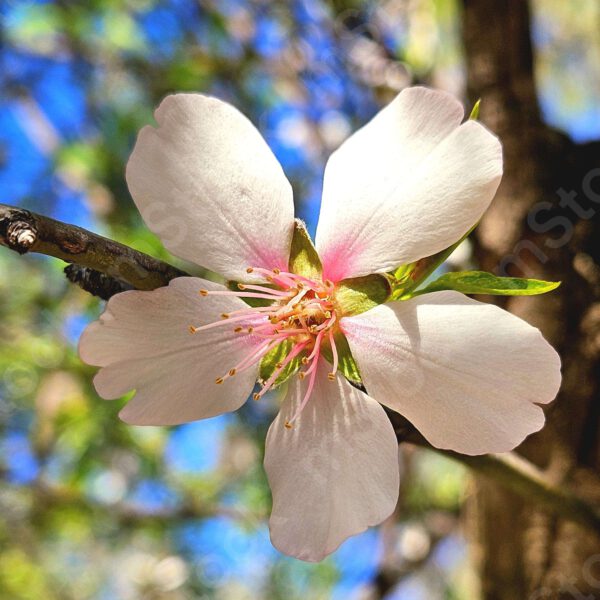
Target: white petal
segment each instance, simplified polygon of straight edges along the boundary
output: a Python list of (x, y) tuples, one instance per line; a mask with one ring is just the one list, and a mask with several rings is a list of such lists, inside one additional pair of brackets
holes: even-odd
[(540, 429), (544, 423), (544, 412), (535, 403), (548, 403), (555, 397), (560, 385), (560, 358), (535, 327), (496, 306), (479, 302), (453, 291), (444, 291), (424, 295), (407, 301), (381, 305), (360, 315), (343, 319), (342, 326), (368, 392), (375, 399), (407, 417), (434, 446), (469, 454), (509, 451), (521, 443), (526, 436)]
[(327, 379), (327, 364), (321, 362), (313, 395), (291, 430), (283, 426), (293, 415), (305, 392), (306, 380), (292, 383), (280, 413), (269, 429), (266, 443), (265, 466), (273, 496), (273, 506), (270, 524), (272, 542), (281, 552), (308, 561), (319, 561), (335, 550), (345, 539), (381, 522), (393, 512), (397, 501), (399, 481), (398, 446), (393, 429), (383, 409), (379, 404), (338, 375), (334, 383)]
[(128, 164), (126, 176), (131, 194), (148, 227), (160, 237), (166, 248), (176, 255), (201, 265), (232, 279), (249, 279), (245, 271), (248, 266), (287, 269), (293, 226), (293, 201), (291, 187), (276, 159), (261, 136), (248, 119), (232, 106), (217, 99), (197, 94), (178, 94), (167, 97), (154, 113), (159, 128), (147, 126), (142, 129)]
[(81, 358), (89, 364), (103, 367), (93, 381), (100, 396), (115, 400), (134, 388), (138, 392), (126, 405), (120, 416), (125, 422), (141, 425), (170, 425), (210, 417), (237, 409), (244, 403), (252, 389), (257, 376), (257, 368), (251, 368), (217, 385), (215, 379), (222, 376), (263, 341), (253, 336), (233, 334), (234, 325), (205, 330), (192, 335), (189, 331), (189, 325), (204, 325), (221, 319), (221, 313), (248, 307), (240, 299), (232, 297), (213, 296), (201, 297), (199, 289), (225, 289), (224, 287), (202, 279), (185, 277), (172, 280), (169, 286), (152, 291), (130, 291), (119, 294), (110, 299), (102, 316), (85, 330), (80, 341), (79, 350)]
[(478, 221), (490, 203), (500, 182), (502, 167), (502, 151), (498, 139), (474, 120), (459, 126), (463, 113), (461, 105), (447, 93), (417, 87), (404, 90), (397, 98), (350, 138), (331, 156), (325, 171), (323, 198), (315, 243), (324, 264), (325, 276), (334, 281), (376, 272), (385, 272), (445, 249), (454, 243)]

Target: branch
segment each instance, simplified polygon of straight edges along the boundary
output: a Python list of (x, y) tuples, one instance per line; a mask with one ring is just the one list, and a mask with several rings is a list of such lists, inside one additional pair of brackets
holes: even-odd
[[(35, 251), (77, 264), (66, 268), (69, 280), (79, 283), (88, 291), (95, 286), (112, 293), (131, 288), (149, 290), (167, 285), (170, 280), (187, 274), (168, 264), (118, 243), (75, 226), (70, 225), (24, 210), (0, 204), (0, 243), (21, 254)], [(433, 448), (408, 421), (396, 413), (388, 411), (388, 415), (394, 426), (399, 442), (408, 442), (433, 449), (462, 463), (474, 470), (497, 481), (529, 502), (534, 501), (549, 512), (600, 531), (600, 512), (566, 487), (557, 485), (534, 465), (516, 454), (472, 456), (467, 456), (444, 450)]]
[(385, 409), (394, 427), (399, 443), (408, 442), (437, 452), (461, 463), (478, 473), (499, 483), (528, 502), (534, 504), (559, 517), (574, 521), (584, 526), (600, 532), (600, 510), (576, 494), (573, 490), (562, 484), (551, 480), (545, 473), (532, 463), (514, 452), (502, 454), (491, 454), (476, 456), (463, 455), (452, 451), (435, 448), (420, 434), (410, 422), (400, 415)]
[(35, 252), (55, 257), (78, 266), (65, 269), (67, 277), (91, 293), (105, 297), (126, 289), (150, 290), (167, 285), (169, 281), (186, 273), (164, 262), (129, 247), (76, 226), (71, 225), (22, 209), (0, 204), (0, 244), (20, 254)]

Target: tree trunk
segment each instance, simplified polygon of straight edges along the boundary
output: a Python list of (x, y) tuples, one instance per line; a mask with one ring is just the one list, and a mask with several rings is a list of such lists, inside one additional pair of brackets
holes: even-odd
[[(539, 328), (562, 356), (564, 382), (557, 400), (547, 408), (547, 425), (541, 432), (530, 437), (518, 451), (544, 469), (555, 481), (575, 486), (589, 501), (600, 502), (600, 444), (599, 440), (600, 402), (600, 144), (580, 146), (542, 123), (538, 106), (530, 34), (530, 11), (526, 0), (463, 0), (463, 33), (468, 73), (468, 90), (471, 100), (482, 99), (481, 120), (503, 140), (505, 171), (499, 192), (476, 233), (476, 256), (482, 268), (499, 273), (563, 281), (558, 291), (544, 296), (503, 298), (498, 303)], [(580, 526), (551, 517), (493, 483), (478, 480), (469, 519), (485, 600), (589, 599), (600, 598), (600, 537)]]

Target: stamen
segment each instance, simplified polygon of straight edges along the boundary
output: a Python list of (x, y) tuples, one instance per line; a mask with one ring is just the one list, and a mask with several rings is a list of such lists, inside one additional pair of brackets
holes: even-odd
[(241, 292), (225, 290), (217, 290), (213, 291), (201, 290), (200, 293), (203, 296), (207, 296), (209, 295), (214, 296), (234, 296), (240, 298), (253, 298), (273, 300), (273, 296), (270, 294), (250, 292)]
[(332, 367), (332, 371), (328, 375), (328, 380), (334, 381), (335, 377), (338, 367), (338, 359), (339, 359), (336, 345), (333, 332), (331, 328), (328, 333), (332, 355), (333, 360)]
[[(307, 388), (306, 392), (300, 404), (291, 419), (290, 419), (284, 424), (287, 429), (291, 428), (294, 422), (299, 416), (306, 405), (312, 393), (314, 386), (318, 369), (315, 368), (312, 372)], [(318, 355), (313, 364), (316, 366), (320, 357)]]
[(245, 290), (247, 289), (269, 294), (278, 297), (286, 297), (290, 295), (290, 291), (277, 290), (263, 286), (258, 285), (244, 284), (239, 283), (237, 287), (241, 290)]
[(312, 289), (316, 289), (318, 286), (317, 282), (310, 279), (301, 275), (283, 271), (279, 271), (281, 272), (277, 273), (278, 277), (282, 277), (289, 278), (296, 281), (300, 281), (306, 284)]
[(262, 397), (271, 387), (285, 367), (309, 344), (308, 340), (297, 344), (292, 349), (285, 359), (277, 365), (274, 371), (264, 384), (259, 393)]
[(278, 341), (270, 339), (262, 343), (236, 365), (228, 371), (228, 373), (221, 378), (223, 381), (236, 374), (244, 371), (256, 364), (275, 346)]
[(270, 306), (256, 307), (250, 307), (237, 310), (229, 312), (229, 316), (236, 316), (244, 314), (250, 316), (260, 312), (270, 312), (274, 310), (274, 305), (268, 305)]
[(241, 316), (232, 317), (211, 323), (200, 327), (196, 327), (196, 332), (216, 327), (227, 325), (234, 322), (247, 321), (250, 315), (239, 315)]

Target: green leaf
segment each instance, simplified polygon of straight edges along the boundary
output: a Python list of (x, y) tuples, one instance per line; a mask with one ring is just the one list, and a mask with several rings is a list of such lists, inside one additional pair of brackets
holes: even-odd
[(322, 274), (322, 265), (321, 261), (309, 235), (305, 225), (301, 220), (296, 219), (290, 254), (289, 265), (290, 272), (315, 280), (320, 279)]
[(424, 288), (402, 298), (404, 299), (436, 291), (447, 290), (453, 290), (468, 294), (482, 294), (511, 296), (522, 295), (535, 295), (547, 293), (557, 288), (561, 282), (552, 282), (540, 280), (511, 277), (500, 277), (484, 271), (458, 272), (446, 273)]
[(391, 286), (387, 278), (382, 275), (373, 274), (368, 276), (345, 279), (337, 284), (335, 294), (335, 299), (341, 313), (346, 316), (359, 314), (387, 301), (390, 296), (392, 291)]
[[(344, 335), (339, 331), (334, 335), (334, 339), (338, 356), (338, 370), (348, 379), (356, 383), (362, 383), (362, 381), (358, 367), (351, 353), (349, 345)], [(327, 341), (322, 347), (323, 356), (331, 363), (333, 363), (333, 357), (330, 345)]]
[(478, 99), (474, 105), (469, 117), (469, 120), (478, 120), (480, 111), (481, 99)]
[[(264, 382), (269, 379), (276, 369), (278, 364), (284, 361), (291, 351), (295, 344), (291, 339), (286, 339), (273, 348), (261, 359), (259, 370), (259, 381)], [(300, 368), (302, 357), (304, 353), (300, 351), (300, 354), (290, 361), (284, 368), (278, 376), (274, 384), (276, 386), (282, 384), (288, 379)]]

